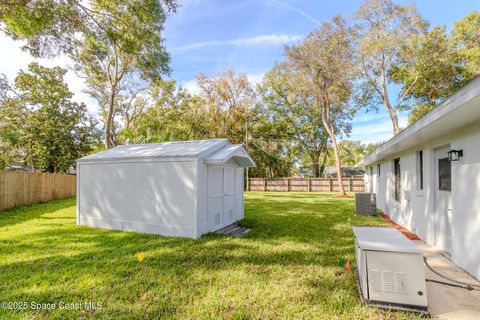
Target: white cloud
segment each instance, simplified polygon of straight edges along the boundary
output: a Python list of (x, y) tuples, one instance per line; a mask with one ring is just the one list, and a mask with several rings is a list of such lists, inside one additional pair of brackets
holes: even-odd
[(250, 83), (254, 86), (261, 83), (263, 79), (265, 72), (260, 72), (262, 73), (251, 73), (247, 74), (247, 77)]
[[(28, 70), (28, 64), (35, 61), (36, 62), (43, 66), (50, 67), (59, 66), (67, 69), (71, 62), (67, 57), (63, 56), (56, 57), (52, 59), (34, 59), (29, 53), (22, 50), (21, 48), (23, 43), (18, 41), (14, 41), (3, 34), (0, 33), (0, 73), (5, 74), (8, 78), (12, 82), (20, 70)], [(73, 71), (69, 70), (65, 76), (65, 80), (71, 90), (74, 94), (74, 100), (77, 102), (83, 102), (87, 104), (89, 111), (96, 114), (97, 112), (97, 103), (88, 95), (82, 92), (85, 87), (83, 79), (77, 76)]]
[[(353, 140), (359, 140), (365, 143), (369, 143), (385, 141), (393, 137), (393, 127), (388, 114), (384, 113), (378, 114), (366, 114), (354, 119), (351, 136), (346, 139)], [(408, 116), (400, 114), (398, 115), (400, 127), (405, 128), (408, 124)]]
[[(197, 83), (197, 82), (196, 78), (180, 82), (180, 87), (186, 89), (189, 93), (198, 95), (199, 93), (200, 95), (200, 89)], [(261, 73), (247, 73), (246, 75), (249, 81), (252, 85), (254, 87), (261, 82), (265, 73), (263, 72), (259, 72)]]
[(181, 87), (185, 89), (190, 93), (196, 95), (197, 95), (200, 93), (200, 89), (197, 83), (197, 80), (195, 79), (189, 79), (191, 80), (182, 81), (180, 84)]
[(304, 17), (308, 20), (319, 26), (321, 25), (321, 22), (314, 18), (310, 15), (306, 13), (306, 12), (299, 8), (279, 0), (269, 0), (268, 2), (276, 4), (287, 8), (291, 10), (296, 12)]
[(179, 46), (173, 48), (174, 50), (183, 51), (194, 50), (206, 47), (215, 46), (222, 46), (227, 45), (239, 47), (246, 47), (262, 45), (281, 45), (290, 43), (295, 42), (300, 40), (304, 37), (300, 35), (274, 34), (268, 35), (261, 35), (252, 37), (232, 39), (226, 40), (214, 40), (192, 43)]
[(374, 121), (385, 120), (389, 119), (389, 118), (388, 114), (381, 112), (383, 113), (377, 112), (379, 113), (373, 112), (369, 112), (360, 115), (356, 115), (353, 120), (353, 124), (368, 123)]

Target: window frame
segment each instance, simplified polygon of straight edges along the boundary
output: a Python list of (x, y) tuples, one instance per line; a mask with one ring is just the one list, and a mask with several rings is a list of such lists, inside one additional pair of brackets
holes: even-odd
[(420, 150), (416, 152), (416, 190), (421, 192), (424, 188), (424, 167), (423, 150)]
[(397, 158), (393, 160), (393, 164), (394, 182), (394, 197), (396, 201), (400, 202), (401, 200), (401, 169), (400, 158)]

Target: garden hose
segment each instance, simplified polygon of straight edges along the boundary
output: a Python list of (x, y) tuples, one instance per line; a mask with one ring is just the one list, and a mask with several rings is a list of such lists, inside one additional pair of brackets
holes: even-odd
[(428, 264), (427, 257), (424, 256), (424, 262), (428, 269), (440, 277), (448, 280), (453, 282), (455, 283), (449, 283), (441, 281), (430, 279), (426, 279), (427, 282), (431, 282), (450, 286), (469, 290), (470, 291), (474, 290), (479, 291), (480, 291), (480, 285), (467, 283), (455, 280), (441, 274), (435, 270)]

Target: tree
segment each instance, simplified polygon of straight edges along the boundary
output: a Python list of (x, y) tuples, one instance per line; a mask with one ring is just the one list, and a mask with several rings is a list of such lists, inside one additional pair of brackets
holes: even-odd
[(205, 74), (201, 73), (197, 76), (197, 82), (200, 89), (200, 95), (209, 114), (210, 119), (209, 128), (210, 136), (216, 138), (227, 138), (233, 143), (245, 143), (245, 129), (255, 112), (255, 93), (245, 74), (241, 74), (237, 75), (233, 69), (229, 68), (222, 73), (209, 78)]
[(10, 136), (10, 138), (2, 142), (9, 144), (11, 149), (18, 150), (23, 153), (26, 163), (35, 170), (44, 170), (50, 172), (66, 172), (69, 167), (75, 164), (76, 159), (87, 154), (92, 151), (97, 141), (96, 128), (97, 121), (87, 113), (85, 104), (79, 104), (71, 101), (73, 95), (64, 81), (66, 70), (59, 67), (47, 68), (31, 62), (27, 71), (20, 71), (15, 80), (14, 85), (9, 85), (8, 93), (3, 96), (0, 107), (0, 112), (3, 122), (0, 137)]
[(80, 76), (84, 77), (88, 88), (87, 92), (98, 100), (104, 120), (104, 146), (109, 149), (116, 144), (115, 116), (119, 114), (120, 102), (118, 98), (130, 91), (143, 90), (146, 82), (158, 80), (162, 74), (168, 72), (169, 56), (163, 47), (161, 35), (166, 13), (176, 9), (176, 2), (172, 0), (128, 0), (124, 1), (108, 0), (27, 0), (21, 1), (2, 3), (0, 17), (5, 32), (15, 39), (23, 39), (27, 41), (26, 47), (34, 56), (51, 56), (65, 51), (74, 63), (74, 68)]
[[(127, 3), (138, 3), (131, 9), (139, 9), (143, 4), (149, 9), (158, 4), (153, 3), (154, 1), (78, 0), (19, 0), (15, 1), (1, 1), (0, 6), (0, 29), (15, 40), (26, 40), (25, 48), (35, 57), (49, 57), (69, 52), (76, 47), (79, 34), (86, 32), (93, 23), (98, 26), (106, 21), (97, 20), (99, 15), (107, 16), (117, 23), (121, 22), (127, 24), (133, 21), (124, 20), (113, 11), (108, 12), (102, 9), (107, 6), (121, 6)], [(165, 11), (174, 11), (177, 5), (175, 0), (162, 0), (161, 3)], [(104, 25), (105, 31), (112, 26)]]
[(427, 33), (413, 35), (408, 43), (403, 46), (396, 64), (392, 65), (389, 74), (393, 81), (400, 84), (402, 88), (402, 95), (407, 99), (413, 100), (415, 105), (408, 121), (411, 123), (417, 120), (437, 105), (439, 101), (459, 89), (464, 83), (464, 70), (460, 56), (454, 46), (446, 31), (445, 27), (437, 26)]
[[(198, 74), (197, 81), (201, 91), (198, 103), (204, 107), (207, 113), (208, 138), (227, 138), (231, 142), (244, 144), (250, 154), (255, 161), (257, 166), (252, 171), (253, 175), (260, 175), (270, 177), (288, 175), (292, 163), (289, 153), (284, 144), (279, 138), (279, 126), (271, 122), (268, 112), (258, 103), (256, 93), (245, 74), (236, 74), (233, 69), (229, 68), (223, 72), (210, 78), (203, 74)], [(249, 169), (246, 175), (250, 175)]]
[(191, 95), (185, 90), (181, 88), (176, 88), (175, 81), (164, 81), (157, 82), (149, 88), (147, 94), (149, 101), (146, 110), (141, 111), (130, 126), (125, 125), (120, 134), (127, 141), (133, 143), (143, 143), (167, 141), (199, 139), (204, 139), (208, 137), (208, 115), (206, 109), (202, 103), (202, 99)]
[(69, 47), (73, 42), (75, 32), (80, 30), (79, 25), (82, 13), (76, 5), (76, 1), (60, 0), (20, 0), (18, 1), (2, 1), (0, 4), (0, 28), (9, 36), (16, 40), (25, 40), (26, 44), (24, 48), (30, 51), (33, 56), (51, 57), (61, 52), (67, 52)]
[[(304, 88), (298, 86), (300, 76), (286, 63), (281, 63), (274, 66), (270, 71), (265, 74), (262, 84), (258, 88), (258, 90), (263, 104), (270, 116), (270, 120), (279, 128), (278, 132), (280, 133), (277, 139), (286, 139), (296, 155), (305, 155), (309, 158), (312, 168), (312, 172), (315, 177), (319, 177), (323, 172), (325, 165), (325, 160), (320, 164), (320, 157), (327, 152), (328, 135), (323, 125), (321, 113), (317, 112), (316, 105), (313, 99)], [(323, 161), (327, 158), (323, 156)]]
[[(417, 80), (414, 74), (409, 87), (405, 87), (396, 102), (392, 102), (392, 90), (389, 72), (391, 66), (397, 63), (400, 57), (400, 50), (413, 35), (423, 32), (427, 25), (418, 14), (413, 6), (403, 6), (397, 5), (391, 0), (365, 0), (356, 14), (357, 20), (360, 27), (359, 52), (358, 60), (363, 76), (370, 85), (368, 89), (372, 91), (373, 97), (381, 101), (388, 113), (392, 123), (394, 134), (400, 133), (397, 111), (402, 105), (406, 97), (411, 91)], [(404, 55), (402, 59), (411, 59)]]
[(454, 24), (453, 33), (453, 39), (456, 47), (464, 62), (466, 69), (466, 78), (469, 79), (480, 74), (480, 11), (473, 11), (462, 19)]
[[(337, 172), (341, 172), (341, 163), (336, 136), (341, 132), (342, 128), (348, 128), (348, 121), (351, 117), (352, 112), (351, 103), (355, 73), (355, 54), (354, 50), (355, 32), (341, 17), (335, 16), (331, 22), (322, 24), (318, 31), (310, 33), (301, 45), (291, 47), (287, 47), (285, 52), (289, 62), (295, 67), (302, 76), (305, 87), (315, 100), (318, 110), (321, 114), (324, 127), (329, 136), (332, 146), (336, 164)], [(340, 173), (337, 177), (341, 197), (346, 195)]]
[(93, 1), (85, 16), (85, 20), (82, 26), (82, 37), (75, 41), (76, 47), (70, 53), (76, 69), (79, 75), (85, 78), (89, 93), (99, 102), (104, 118), (104, 144), (107, 149), (116, 145), (116, 136), (115, 117), (120, 111), (120, 104), (119, 97), (124, 96), (131, 91), (138, 92), (144, 90), (148, 82), (161, 80), (161, 75), (169, 71), (168, 66), (169, 56), (162, 44), (161, 32), (165, 19), (165, 13), (160, 3), (156, 0), (130, 0), (119, 3), (115, 1)]
[[(343, 164), (347, 166), (353, 167), (357, 165), (367, 154), (367, 146), (360, 141), (348, 140), (341, 140), (338, 145), (340, 157)], [(328, 165), (335, 165), (335, 160), (329, 157), (328, 161)]]
[[(279, 139), (280, 132), (277, 124), (271, 121), (270, 113), (261, 105), (256, 105), (256, 95), (245, 75), (238, 75), (231, 69), (210, 78), (204, 75), (198, 76), (201, 82), (202, 90), (200, 95), (192, 95), (182, 88), (177, 88), (174, 81), (160, 81), (149, 87), (145, 94), (149, 97), (146, 110), (142, 111), (129, 128), (125, 124), (118, 136), (126, 141), (137, 143), (214, 138), (226, 138), (235, 143), (244, 143), (257, 165), (249, 174), (263, 177), (284, 176), (289, 174), (292, 166), (291, 154), (284, 140)], [(127, 123), (126, 118), (122, 122)]]
[(253, 177), (265, 177), (269, 178), (291, 176), (293, 165), (295, 161), (295, 156), (291, 146), (291, 141), (285, 138), (285, 132), (284, 123), (278, 123), (272, 120), (269, 110), (261, 107), (259, 112), (255, 115), (255, 119), (250, 126), (248, 132), (248, 151), (257, 165), (249, 170), (249, 175)]
[(13, 124), (7, 112), (4, 111), (10, 108), (16, 110), (18, 102), (10, 98), (10, 96), (14, 90), (8, 81), (7, 77), (0, 73), (0, 170), (2, 170), (16, 159), (18, 153), (15, 146), (18, 144), (19, 136), (18, 128)]

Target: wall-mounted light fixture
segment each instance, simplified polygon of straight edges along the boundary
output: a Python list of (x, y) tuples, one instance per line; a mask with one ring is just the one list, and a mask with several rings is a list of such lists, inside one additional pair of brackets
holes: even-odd
[(457, 150), (453, 149), (447, 153), (450, 161), (458, 161), (460, 157), (463, 157), (463, 150)]

